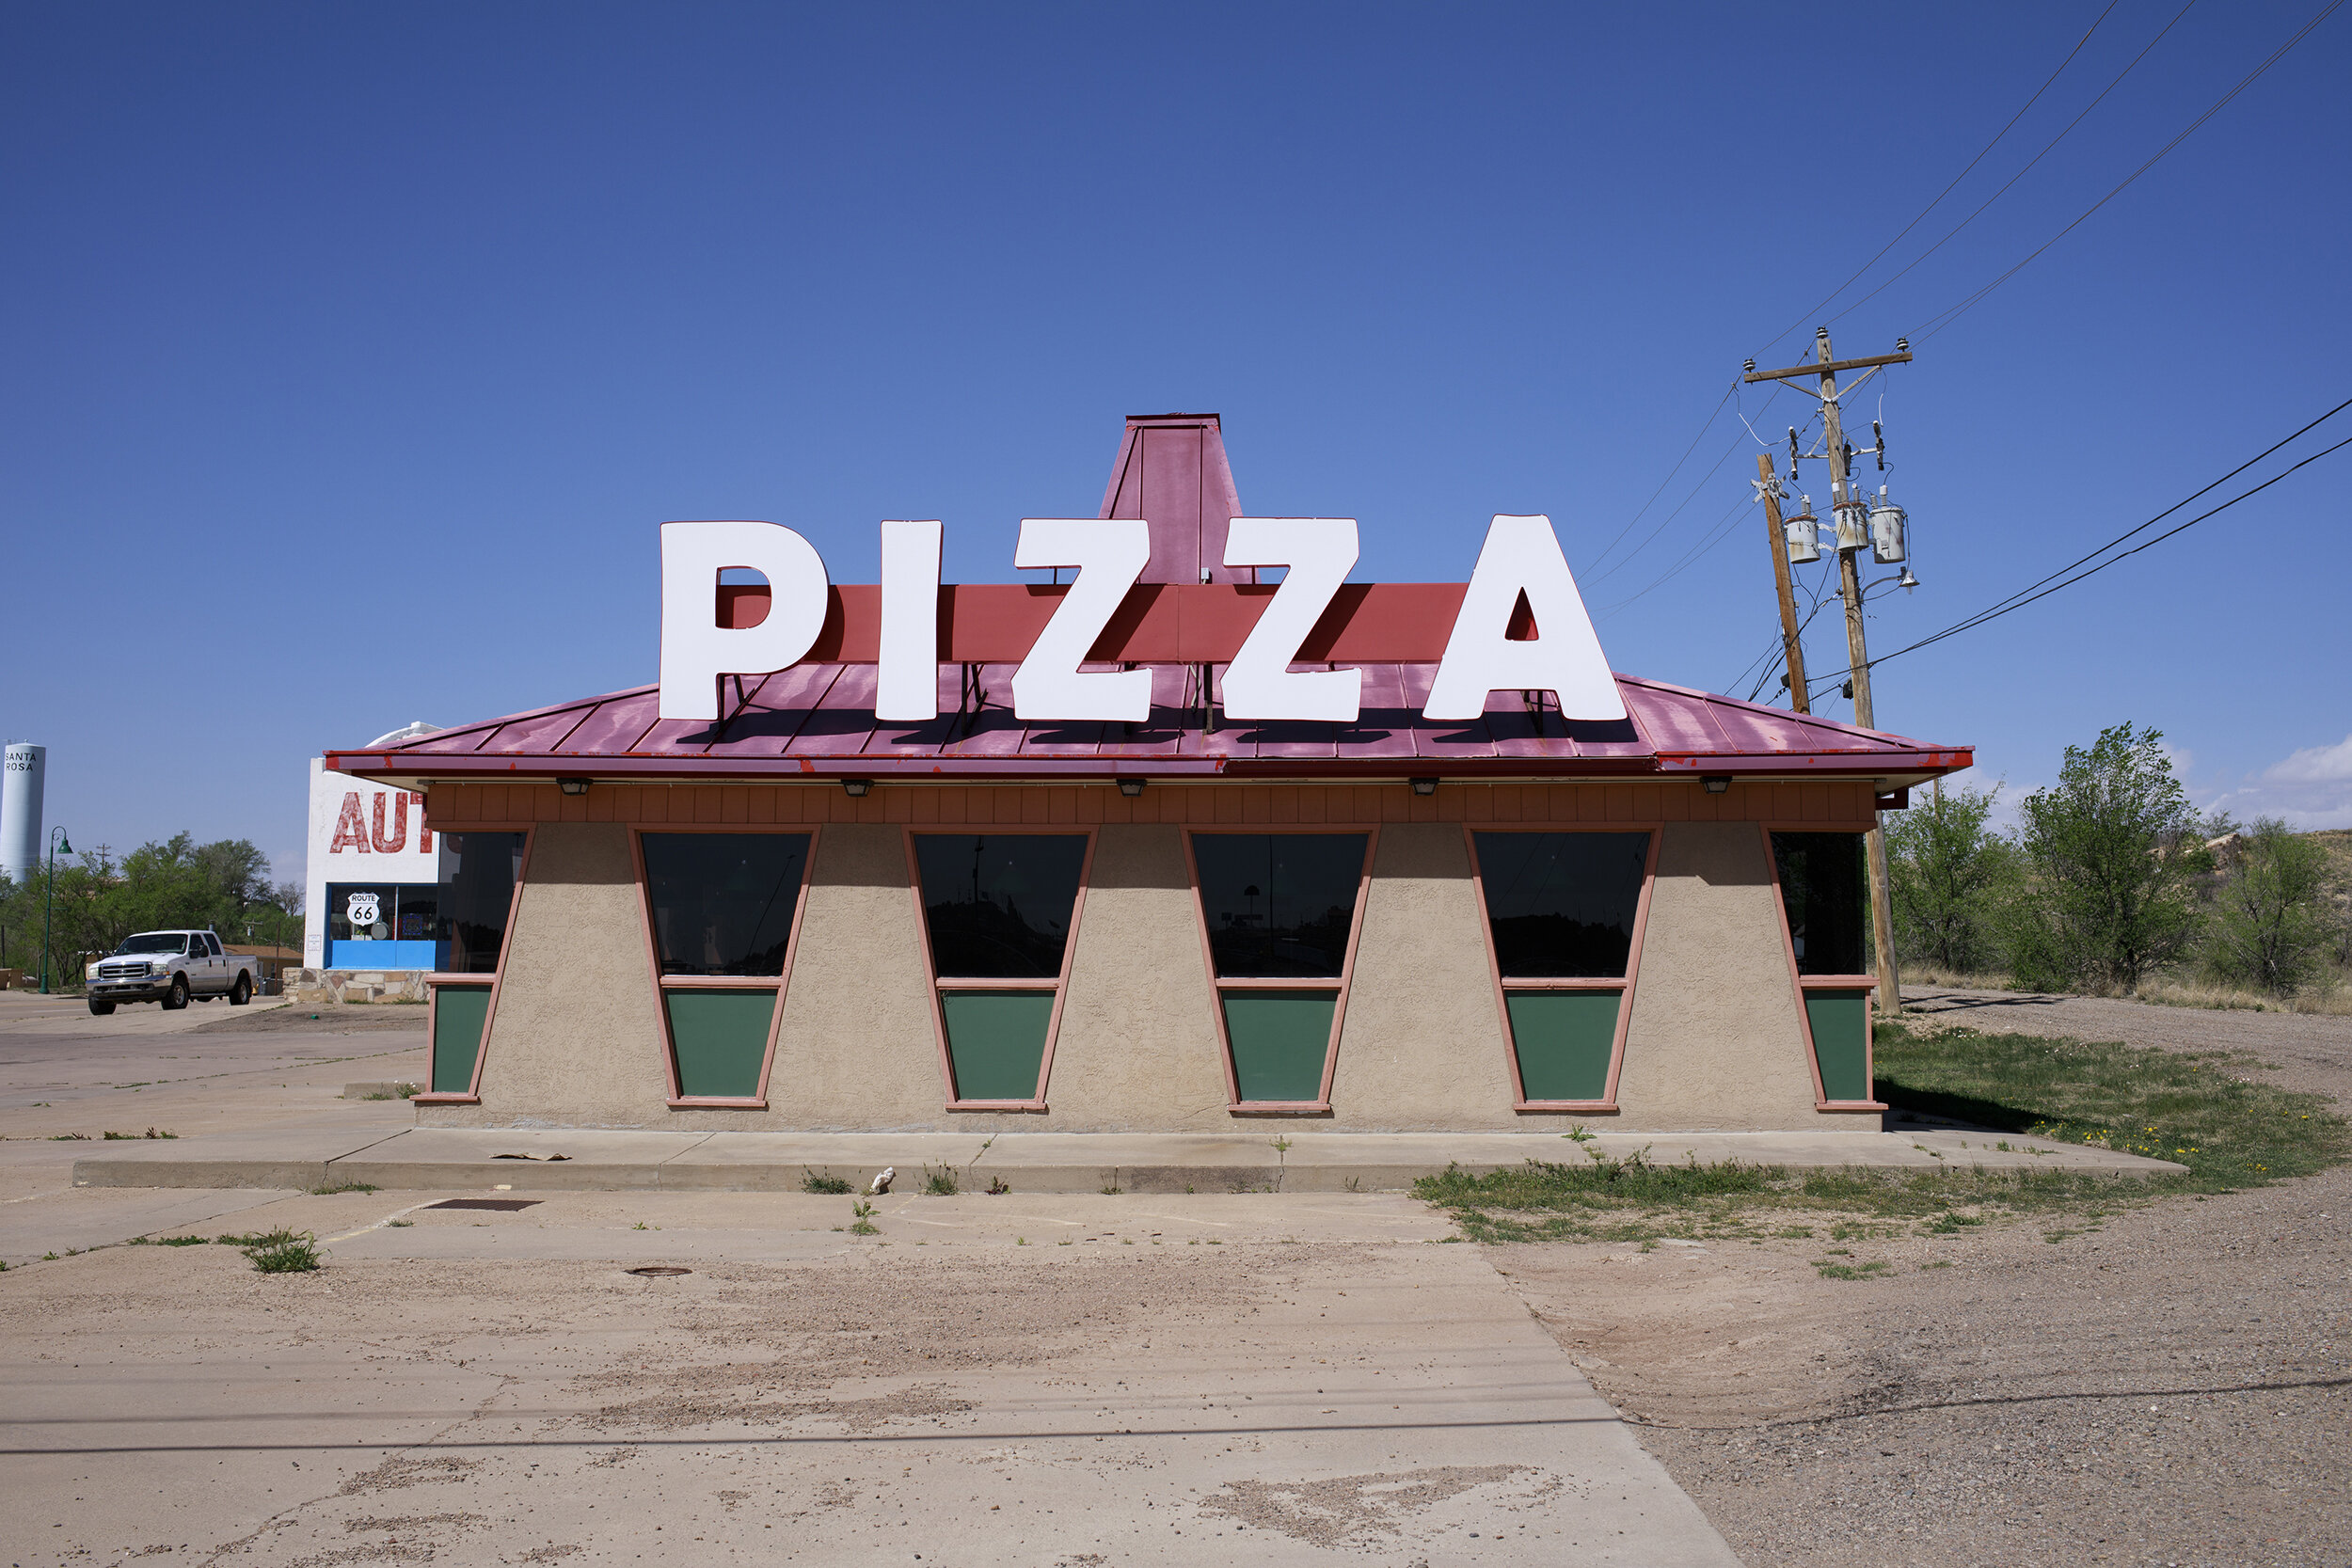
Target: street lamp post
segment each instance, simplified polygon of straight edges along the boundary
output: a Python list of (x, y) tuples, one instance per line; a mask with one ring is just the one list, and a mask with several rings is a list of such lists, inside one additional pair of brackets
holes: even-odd
[(51, 913), (54, 908), (55, 861), (60, 846), (68, 855), (73, 852), (61, 824), (52, 828), (50, 835), (44, 912), (41, 976), (40, 990), (41, 994), (50, 994), (50, 960)]

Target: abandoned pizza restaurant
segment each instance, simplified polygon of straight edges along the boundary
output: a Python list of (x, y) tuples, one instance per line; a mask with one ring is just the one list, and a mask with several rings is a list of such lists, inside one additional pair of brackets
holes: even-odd
[(1549, 519), (1508, 515), (1462, 532), (1463, 582), (1362, 581), (1353, 520), (1246, 515), (1214, 414), (1129, 419), (1097, 515), (1005, 525), (1016, 582), (944, 584), (940, 522), (882, 522), (880, 583), (836, 585), (802, 534), (768, 522), (665, 523), (660, 530), (660, 678), (650, 685), (326, 755), (324, 767), (421, 800), (437, 866), (437, 911), (462, 924), (434, 946), (425, 1125), (899, 1132), (1237, 1132), (1285, 1121), (1339, 1132), (1878, 1130), (1868, 1017), (1874, 976), (1864, 836), (1915, 786), (1971, 763), (1970, 752), (1611, 671)]

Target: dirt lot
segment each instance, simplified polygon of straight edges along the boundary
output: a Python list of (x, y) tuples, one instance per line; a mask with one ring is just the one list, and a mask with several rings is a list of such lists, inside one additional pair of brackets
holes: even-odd
[[(1753, 1568), (1954, 1564), (2344, 1565), (2352, 1554), (2352, 1172), (2340, 1168), (2296, 1184), (2132, 1211), (2075, 1227), (2039, 1221), (1947, 1237), (1659, 1248), (1550, 1245), (1490, 1249), (1534, 1312), (1611, 1400), (1644, 1423), (1643, 1437)], [(2278, 1065), (2267, 1080), (2352, 1101), (2352, 1020), (1936, 991), (1914, 1002), (1965, 1012), (1975, 1026), (2186, 1049), (2242, 1048)], [(1846, 1281), (1816, 1274), (1836, 1245), (1851, 1265), (1884, 1259), (1890, 1275)]]
[(242, 1009), (200, 1023), (189, 1032), (199, 1034), (247, 1033), (281, 1033), (339, 1034), (423, 1031), (428, 1008), (420, 1004), (333, 1004), (329, 1003)]

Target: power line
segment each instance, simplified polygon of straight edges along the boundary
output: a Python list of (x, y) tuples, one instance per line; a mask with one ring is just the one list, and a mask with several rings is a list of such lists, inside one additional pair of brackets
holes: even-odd
[[(1626, 567), (1669, 528), (1687, 507), (1705, 491), (1708, 483), (1740, 447), (1736, 436), (1678, 504), (1637, 545), (1613, 565), (1581, 579), (1587, 587), (1599, 583)], [(1780, 388), (1774, 388), (1775, 396)]]
[(1897, 245), (1947, 197), (2003, 139), (2044, 94), (2078, 55), (2121, 0), (2111, 0), (2057, 67), (2016, 113), (1932, 200), (1899, 230), (1886, 245), (1821, 300), (1761, 346), (1767, 350), (1815, 317)]
[(1684, 451), (1651, 496), (1612, 541), (1590, 563), (1587, 570), (1597, 567), (1608, 557), (1639, 522), (1667, 487), (1715, 423), (1725, 405), (1730, 403), (1740, 384), (1735, 376), (1718, 403), (1706, 419)]
[(2344, 0), (2331, 0), (2286, 41), (2139, 167), (2066, 226), (2004, 273), (1951, 307), (1931, 317), (1911, 334), (1924, 340), (1944, 329), (2122, 192), (2256, 81), (2341, 6)]
[(1960, 629), (2011, 607), (2012, 603), (2091, 562), (2190, 504), (2251, 467), (2345, 409), (2352, 408), (2352, 400), (2345, 401), (2152, 518), (1985, 609), (1952, 629)]
[(2059, 145), (2137, 67), (2197, 3), (2190, 0), (2076, 116), (1989, 198), (1925, 250), (1865, 295), (1841, 309), (1831, 320), (1836, 321), (1869, 301), (1926, 261), (1955, 237)]
[[(2350, 436), (2294, 464), (2261, 483), (2155, 536), (2082, 570), (2075, 570), (2175, 513), (2351, 405), (2350, 399), (2297, 432), (2190, 496), (2058, 572), (1980, 611), (1915, 642), (1868, 661), (1874, 666), (1979, 626), (2082, 581), (2268, 489), (2302, 467), (2352, 445)], [(1846, 677), (1843, 673), (1827, 678), (1830, 685)]]

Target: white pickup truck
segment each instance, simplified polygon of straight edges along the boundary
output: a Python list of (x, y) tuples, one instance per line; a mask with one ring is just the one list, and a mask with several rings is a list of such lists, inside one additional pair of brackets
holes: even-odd
[(88, 1011), (101, 1016), (114, 1013), (119, 1003), (155, 1001), (166, 1010), (184, 1009), (191, 998), (207, 1001), (225, 995), (231, 1006), (246, 1006), (257, 987), (255, 961), (250, 956), (225, 953), (216, 934), (209, 930), (168, 930), (139, 933), (125, 938), (114, 953), (88, 965), (86, 971)]

